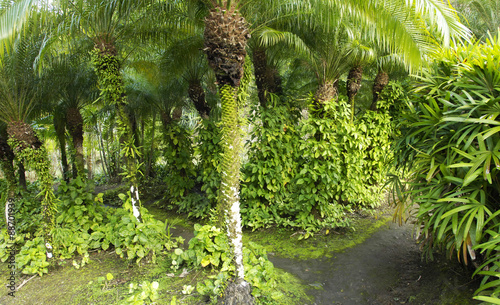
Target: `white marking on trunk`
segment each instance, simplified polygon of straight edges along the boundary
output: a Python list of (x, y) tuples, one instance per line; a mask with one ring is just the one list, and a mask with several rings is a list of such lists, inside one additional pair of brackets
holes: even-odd
[[(134, 186), (132, 185), (130, 189), (131, 195), (131, 199), (133, 215), (135, 216), (138, 222), (140, 222), (139, 216), (140, 218), (140, 213), (136, 205), (136, 201), (133, 196), (134, 192)], [(138, 192), (139, 191), (135, 190), (135, 195), (136, 193), (137, 202), (139, 199)]]

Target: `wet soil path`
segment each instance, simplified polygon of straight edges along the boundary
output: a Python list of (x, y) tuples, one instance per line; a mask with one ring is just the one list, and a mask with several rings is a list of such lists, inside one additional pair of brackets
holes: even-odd
[(271, 261), (278, 267), (297, 276), (312, 288), (308, 293), (315, 298), (314, 304), (319, 305), (328, 304), (359, 305), (368, 304), (372, 305), (417, 304), (456, 304), (462, 305), (479, 303), (472, 300), (473, 291), (478, 288), (478, 282), (471, 279), (471, 272), (457, 263), (448, 260), (442, 257), (438, 257), (432, 262), (422, 261), (420, 251), (412, 237), (412, 225), (399, 226), (393, 223), (389, 223), (381, 228), (361, 244), (357, 245), (342, 252), (334, 254), (332, 258), (299, 260), (288, 259), (269, 255)]

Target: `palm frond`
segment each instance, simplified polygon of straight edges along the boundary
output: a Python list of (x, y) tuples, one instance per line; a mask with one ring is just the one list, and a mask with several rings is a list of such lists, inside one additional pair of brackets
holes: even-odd
[(23, 0), (12, 3), (12, 1), (3, 1), (0, 8), (2, 12), (0, 16), (0, 40), (8, 38), (12, 36), (15, 31), (20, 29), (27, 18), (31, 7), (34, 1), (35, 0)]

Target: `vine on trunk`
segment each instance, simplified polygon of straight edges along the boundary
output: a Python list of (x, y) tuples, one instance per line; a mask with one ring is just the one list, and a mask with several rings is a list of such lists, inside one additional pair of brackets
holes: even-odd
[(30, 168), (34, 169), (41, 184), (41, 191), (39, 195), (42, 199), (43, 227), (42, 227), (48, 258), (52, 258), (52, 241), (51, 232), (55, 226), (55, 215), (57, 212), (57, 199), (53, 191), (53, 177), (50, 173), (50, 165), (45, 148), (41, 146), (37, 149), (24, 145), (18, 140), (14, 138), (9, 138), (8, 143), (13, 149), (18, 159), (23, 161)]
[[(120, 144), (121, 148), (120, 155), (125, 158), (126, 167), (123, 174), (127, 180), (131, 183), (131, 193), (132, 211), (140, 222), (140, 217), (137, 212), (141, 205), (137, 190), (137, 176), (140, 172), (139, 168), (142, 165), (135, 162), (140, 156), (140, 152), (136, 146), (132, 132), (131, 123), (125, 109), (126, 101), (125, 89), (120, 72), (120, 64), (116, 55), (112, 52), (107, 52), (96, 46), (91, 53), (92, 61), (98, 76), (98, 83), (100, 90), (100, 97), (114, 105), (118, 113), (118, 132), (120, 136)], [(138, 207), (134, 206), (137, 202)]]

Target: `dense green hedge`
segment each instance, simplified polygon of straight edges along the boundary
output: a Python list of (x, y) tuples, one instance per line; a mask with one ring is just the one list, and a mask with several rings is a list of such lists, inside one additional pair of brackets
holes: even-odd
[(244, 224), (253, 228), (275, 225), (296, 227), (306, 231), (305, 237), (324, 228), (348, 226), (347, 213), (357, 209), (377, 206), (381, 199), (381, 191), (385, 181), (385, 175), (391, 161), (390, 142), (393, 129), (389, 112), (382, 110), (378, 112), (368, 111), (351, 123), (350, 105), (342, 98), (338, 101), (333, 100), (325, 104), (324, 115), (320, 117), (310, 115), (308, 119), (300, 121), (298, 111), (293, 105), (283, 104), (260, 111), (262, 123), (254, 128), (249, 145), (249, 160), (244, 169), (244, 183), (242, 187), (242, 212)]

